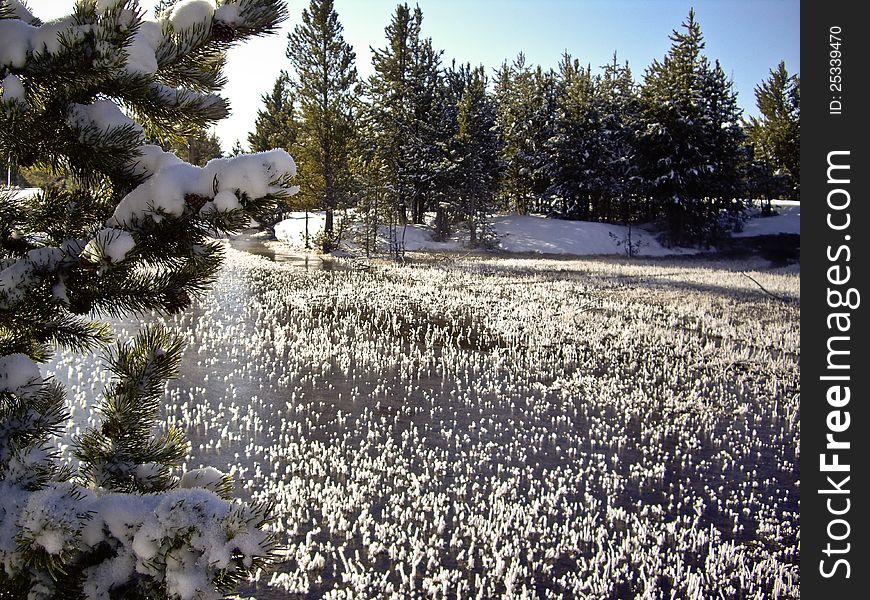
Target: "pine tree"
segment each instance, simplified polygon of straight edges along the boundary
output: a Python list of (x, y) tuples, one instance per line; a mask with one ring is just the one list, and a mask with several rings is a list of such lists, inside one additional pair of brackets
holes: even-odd
[(458, 215), (451, 214), (457, 199), (456, 190), (462, 187), (454, 155), (454, 146), (459, 134), (459, 110), (462, 97), (471, 80), (471, 69), (470, 64), (457, 65), (454, 60), (450, 66), (442, 71), (442, 87), (440, 91), (440, 104), (438, 130), (444, 139), (440, 144), (442, 150), (433, 185), (434, 189), (433, 200), (435, 215), (433, 223), (435, 238), (440, 241), (446, 241), (451, 234), (453, 222)]
[(500, 141), (496, 127), (496, 108), (494, 100), (487, 92), (487, 79), (482, 66), (473, 69), (469, 67), (458, 70), (452, 78), (455, 86), (464, 80), (456, 107), (456, 126), (454, 135), (448, 143), (450, 194), (454, 212), (460, 214), (468, 227), (472, 246), (485, 245), (491, 242), (492, 234), (489, 224), (489, 215), (493, 209), (493, 199), (499, 182), (500, 168)]
[[(367, 257), (380, 251), (379, 243), (382, 224), (397, 219), (391, 200), (394, 196), (390, 185), (389, 170), (383, 159), (383, 153), (378, 144), (377, 127), (373, 120), (371, 110), (361, 110), (358, 114), (357, 128), (358, 132), (351, 165), (354, 185), (354, 195), (357, 199), (355, 207), (357, 214), (356, 241)], [(391, 240), (390, 253), (397, 258), (401, 258), (401, 249), (397, 244), (398, 238), (394, 236)]]
[[(602, 157), (601, 187), (605, 206), (601, 207), (603, 219), (613, 222), (619, 222), (631, 226), (639, 217), (637, 203), (644, 191), (644, 183), (638, 165), (638, 144), (640, 104), (639, 91), (633, 79), (628, 63), (620, 65), (614, 52), (613, 61), (604, 67), (604, 71), (596, 86), (595, 99), (601, 116), (600, 149)], [(630, 255), (632, 241), (627, 239)]]
[(702, 123), (704, 132), (706, 172), (704, 178), (703, 197), (707, 200), (701, 204), (707, 208), (705, 235), (719, 236), (721, 227), (733, 227), (737, 223), (744, 208), (743, 161), (744, 131), (741, 125), (741, 110), (738, 106), (736, 93), (718, 60), (706, 71), (701, 89), (700, 102), (704, 116)]
[(409, 6), (400, 3), (385, 30), (388, 46), (380, 50), (371, 48), (373, 55), (372, 62), (376, 73), (368, 79), (366, 91), (370, 101), (371, 132), (377, 139), (376, 146), (379, 158), (386, 168), (388, 185), (393, 199), (391, 203), (399, 221), (404, 224), (408, 219), (408, 206), (413, 193), (409, 184), (410, 160), (405, 150), (409, 134), (410, 112), (408, 108), (411, 55), (411, 41), (419, 37), (419, 25), (412, 20)]
[[(262, 96), (263, 107), (257, 113), (254, 131), (247, 136), (251, 152), (264, 152), (274, 149), (283, 149), (298, 148), (300, 125), (296, 99), (294, 91), (295, 86), (287, 71), (281, 71), (274, 84), (271, 92)], [(259, 223), (266, 227), (271, 228), (282, 219), (286, 209), (313, 209), (314, 204), (310, 195), (296, 194), (288, 204), (282, 203), (270, 214), (261, 216)], [(303, 186), (306, 174), (300, 173), (297, 177), (297, 185)], [(242, 153), (240, 149), (233, 148), (234, 155)], [(309, 174), (311, 178), (316, 174)]]
[(783, 191), (799, 199), (800, 187), (800, 80), (799, 75), (789, 75), (785, 64), (782, 60), (775, 70), (770, 70), (770, 77), (755, 87), (756, 104), (761, 115), (760, 118), (751, 117), (748, 122), (747, 133), (755, 158), (760, 161), (765, 169), (783, 178)]
[(214, 132), (207, 132), (203, 129), (193, 134), (178, 138), (171, 143), (166, 145), (164, 149), (171, 151), (177, 155), (187, 163), (199, 166), (205, 166), (208, 161), (214, 158), (220, 158), (222, 154), (221, 144), (219, 139)]
[(302, 21), (289, 36), (287, 55), (295, 68), (298, 81), (297, 90), (301, 115), (300, 132), (302, 169), (309, 173), (304, 181), (306, 194), (319, 198), (326, 213), (323, 251), (330, 251), (334, 245), (334, 212), (341, 203), (346, 203), (351, 183), (349, 159), (354, 133), (354, 120), (353, 109), (357, 78), (354, 52), (342, 36), (343, 28), (339, 22), (332, 0), (311, 0), (310, 6), (302, 11)]
[(271, 93), (262, 95), (263, 108), (258, 110), (255, 122), (255, 130), (248, 135), (248, 144), (252, 152), (262, 152), (274, 149), (286, 149), (294, 148), (297, 143), (300, 124), (298, 120), (296, 99), (294, 95), (294, 84), (286, 71), (281, 71), (275, 82)]
[(541, 212), (549, 210), (549, 206), (545, 206), (550, 183), (547, 165), (549, 160), (547, 145), (554, 133), (556, 78), (552, 71), (545, 71), (539, 67), (533, 69), (526, 64), (524, 56), (521, 52), (512, 64), (505, 62), (496, 73), (495, 88), (498, 110), (498, 124), (503, 140), (504, 172), (500, 194), (507, 206), (521, 214), (534, 210)]
[[(274, 0), (226, 0), (221, 3), (187, 2), (165, 7), (158, 21), (144, 20), (136, 0), (78, 0), (70, 17), (44, 26), (17, 1), (1, 0), (0, 13), (0, 155), (11, 155), (20, 165), (45, 167), (65, 177), (66, 187), (47, 187), (31, 198), (0, 194), (0, 495), (0, 597), (11, 598), (218, 598), (269, 561), (276, 546), (267, 529), (270, 507), (233, 500), (230, 478), (211, 468), (178, 473), (189, 446), (181, 430), (160, 427), (157, 422), (165, 381), (176, 374), (183, 344), (174, 334), (158, 326), (145, 329), (130, 342), (109, 349), (110, 333), (98, 316), (181, 312), (208, 288), (221, 264), (221, 245), (210, 236), (233, 232), (295, 190), (288, 185), (296, 170), (292, 158), (282, 151), (211, 161), (203, 168), (190, 165), (144, 140), (167, 140), (201, 130), (227, 114), (227, 103), (218, 95), (225, 50), (233, 42), (273, 31), (286, 16), (285, 3)], [(63, 387), (39, 369), (56, 350), (88, 352), (105, 347), (113, 381), (95, 407), (97, 424), (73, 443), (74, 462), (61, 455), (53, 439), (69, 421)]]
[(784, 174), (775, 172), (768, 162), (762, 158), (758, 158), (747, 127), (744, 126), (744, 134), (747, 141), (743, 149), (742, 163), (741, 167), (743, 172), (744, 182), (747, 198), (762, 200), (761, 209), (763, 214), (772, 215), (772, 200), (784, 194), (787, 188)]
[(668, 54), (662, 62), (654, 61), (647, 71), (642, 89), (644, 131), (641, 140), (646, 175), (657, 213), (666, 223), (671, 243), (710, 243), (721, 231), (720, 217), (723, 211), (739, 212), (740, 204), (735, 201), (740, 180), (738, 169), (741, 139), (736, 94), (718, 62), (712, 67), (702, 52), (705, 45), (693, 9), (683, 24), (683, 32), (675, 30), (670, 38), (673, 42)]
[(552, 135), (546, 142), (547, 159), (544, 168), (550, 182), (549, 194), (558, 201), (557, 211), (562, 218), (589, 219), (594, 196), (597, 189), (597, 178), (601, 171), (600, 162), (602, 158), (598, 144), (600, 140), (600, 115), (594, 102), (595, 81), (590, 68), (582, 66), (566, 52), (560, 61), (554, 103), (554, 115)]
[[(439, 166), (443, 157), (442, 150), (445, 134), (440, 128), (441, 122), (438, 116), (442, 109), (442, 95), (443, 87), (441, 71), (441, 52), (434, 49), (431, 38), (413, 40), (412, 49), (412, 66), (410, 82), (410, 95), (412, 114), (410, 143), (406, 146), (410, 154), (412, 167), (409, 173), (412, 185), (412, 221), (419, 224), (424, 222), (424, 213), (430, 208), (433, 197), (433, 186), (437, 183)], [(422, 14), (419, 7), (415, 7), (415, 19), (419, 25), (422, 21)]]
[(443, 162), (442, 145), (446, 136), (440, 128), (442, 109), (440, 61), (441, 53), (434, 50), (431, 39), (421, 37), (422, 12), (418, 6), (412, 13), (407, 4), (399, 4), (385, 32), (388, 44), (384, 49), (372, 49), (375, 74), (369, 79), (368, 86), (372, 115), (375, 124), (383, 162), (387, 165), (396, 210), (401, 223), (407, 222), (409, 209), (414, 223), (422, 223), (424, 214), (434, 199), (432, 188)]
[(551, 137), (546, 142), (545, 171), (550, 181), (548, 193), (557, 203), (553, 208), (563, 218), (629, 223), (635, 218), (636, 202), (642, 191), (642, 181), (637, 164), (637, 144), (639, 105), (638, 91), (627, 64), (619, 65), (615, 53), (612, 62), (604, 66), (602, 74), (593, 76), (591, 66), (583, 66), (566, 52), (560, 62), (556, 81), (555, 106)]

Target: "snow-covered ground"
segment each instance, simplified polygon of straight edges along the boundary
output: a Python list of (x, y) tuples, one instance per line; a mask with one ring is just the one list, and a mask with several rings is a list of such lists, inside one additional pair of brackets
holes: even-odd
[[(625, 226), (593, 222), (572, 221), (548, 218), (535, 215), (508, 215), (493, 219), (500, 249), (507, 252), (570, 255), (600, 255), (627, 254), (627, 245), (629, 238), (629, 228)], [(631, 231), (631, 243), (635, 246), (637, 255), (648, 256), (661, 256), (694, 253), (693, 249), (665, 247), (648, 231), (633, 227)]]
[[(14, 185), (11, 189), (14, 198), (18, 199), (23, 198), (34, 195), (40, 191), (39, 188), (15, 188)], [(0, 192), (8, 191), (6, 187), (0, 186)]]
[(771, 203), (776, 214), (769, 216), (760, 216), (760, 209), (752, 209), (749, 214), (749, 219), (744, 223), (743, 231), (734, 233), (732, 237), (752, 237), (764, 235), (789, 234), (800, 234), (800, 201), (775, 200)]
[[(548, 218), (538, 215), (504, 215), (494, 217), (492, 221), (498, 242), (497, 248), (503, 252), (563, 255), (602, 255), (625, 254), (629, 231), (628, 227), (601, 223), (572, 221)], [(467, 249), (467, 233), (458, 230), (448, 241), (433, 240), (433, 230), (430, 226), (410, 224), (397, 230), (405, 251), (454, 251)], [(287, 219), (278, 223), (275, 229), (277, 239), (295, 249), (301, 250), (305, 249), (305, 213), (289, 213)], [(638, 254), (646, 256), (659, 256), (692, 253), (693, 249), (675, 248), (665, 248), (648, 232), (635, 227), (631, 229), (632, 244), (636, 246)], [(324, 214), (320, 212), (308, 213), (308, 234), (310, 241), (324, 229)], [(388, 227), (382, 226), (379, 232), (381, 250), (387, 249)], [(351, 250), (355, 248), (355, 243), (351, 242), (346, 244)]]
[[(498, 241), (498, 249), (504, 252), (586, 256), (595, 255), (622, 255), (627, 253), (629, 230), (626, 226), (592, 222), (560, 220), (536, 215), (504, 215), (494, 217), (492, 221)], [(800, 234), (800, 203), (791, 201), (774, 201), (774, 208), (778, 214), (767, 217), (760, 216), (760, 211), (752, 209), (742, 231), (734, 234), (736, 238), (783, 233)], [(432, 229), (425, 225), (409, 225), (398, 230), (405, 251), (447, 251), (467, 249), (467, 236), (460, 232), (447, 241), (440, 242), (433, 239)], [(662, 245), (652, 232), (634, 226), (631, 230), (631, 241), (637, 255), (652, 257), (690, 254), (698, 251), (690, 248), (670, 248)], [(275, 228), (277, 239), (294, 249), (305, 250), (305, 212), (288, 214)], [(308, 217), (308, 235), (311, 242), (324, 228), (324, 216), (323, 212), (309, 212)], [(388, 229), (381, 226), (380, 234), (382, 249), (386, 248)], [(351, 242), (346, 245), (353, 251), (355, 245)], [(316, 247), (313, 241), (308, 247)]]

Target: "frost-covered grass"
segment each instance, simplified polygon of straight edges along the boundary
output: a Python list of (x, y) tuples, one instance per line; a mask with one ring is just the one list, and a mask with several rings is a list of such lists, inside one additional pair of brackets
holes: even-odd
[[(771, 270), (762, 262), (705, 262), (699, 259), (637, 261), (493, 259), (422, 260), (403, 265), (342, 261), (332, 270), (303, 269), (232, 251), (213, 294), (175, 322), (189, 339), (183, 375), (173, 386), (167, 420), (184, 426), (194, 442), (192, 468), (204, 463), (235, 473), (238, 485), (254, 498), (274, 501), (281, 516), (276, 526), (287, 545), (286, 562), (242, 592), (261, 598), (480, 598), (799, 598), (799, 284), (797, 267)], [(61, 358), (55, 368), (79, 396), (78, 419), (86, 419), (81, 403), (102, 385), (84, 365)]]

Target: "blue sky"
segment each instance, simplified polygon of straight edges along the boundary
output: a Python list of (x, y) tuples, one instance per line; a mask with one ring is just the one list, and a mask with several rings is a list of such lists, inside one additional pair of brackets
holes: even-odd
[[(564, 50), (595, 68), (609, 61), (616, 50), (620, 61), (628, 60), (637, 81), (653, 59), (662, 59), (670, 46), (669, 36), (684, 20), (693, 6), (706, 41), (706, 55), (711, 59), (719, 59), (726, 73), (733, 79), (740, 104), (746, 114), (756, 114), (753, 90), (782, 59), (791, 73), (800, 72), (799, 0), (418, 0), (423, 13), (423, 32), (444, 54), (444, 60), (484, 64), (490, 71), (522, 50), (530, 63), (554, 68)], [(239, 138), (245, 144), (248, 131), (252, 130), (261, 95), (270, 90), (279, 71), (290, 67), (284, 54), (287, 33), (292, 30), (308, 0), (289, 0), (290, 18), (277, 35), (252, 41), (231, 51), (227, 71), (229, 83), (225, 91), (234, 113), (215, 127), (226, 150)], [(397, 0), (334, 0), (346, 39), (355, 48), (359, 73), (364, 76), (371, 74), (369, 46), (384, 47), (384, 30), (397, 4)], [(73, 0), (27, 0), (35, 15), (48, 20), (69, 12)], [(142, 7), (153, 6), (152, 0), (143, 0)]]

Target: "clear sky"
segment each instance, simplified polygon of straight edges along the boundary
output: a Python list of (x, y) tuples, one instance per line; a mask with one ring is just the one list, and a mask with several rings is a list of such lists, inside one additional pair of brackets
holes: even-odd
[[(595, 68), (608, 62), (615, 50), (621, 63), (627, 59), (638, 82), (653, 59), (662, 59), (670, 46), (669, 34), (682, 23), (693, 6), (706, 41), (706, 54), (711, 60), (719, 59), (726, 73), (732, 77), (741, 107), (747, 115), (756, 114), (753, 89), (783, 59), (790, 73), (800, 73), (799, 36), (800, 0), (417, 0), (423, 12), (423, 35), (432, 38), (435, 47), (444, 51), (444, 62), (482, 64), (491, 71), (505, 61), (524, 51), (528, 63), (554, 68), (564, 50)], [(253, 127), (261, 96), (270, 90), (280, 69), (291, 69), (285, 54), (287, 33), (295, 27), (308, 0), (289, 0), (290, 17), (277, 35), (257, 39), (231, 50), (226, 73), (230, 81), (223, 94), (231, 101), (232, 115), (217, 125), (216, 132), (227, 151), (238, 138), (246, 146), (247, 134)], [(370, 45), (379, 48), (385, 45), (384, 31), (397, 4), (397, 0), (334, 0), (346, 41), (355, 48), (358, 70), (364, 78), (372, 73)], [(69, 13), (73, 0), (26, 0), (35, 15), (46, 20)], [(156, 2), (144, 0), (140, 4), (149, 9)]]

